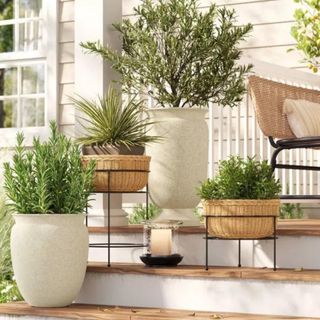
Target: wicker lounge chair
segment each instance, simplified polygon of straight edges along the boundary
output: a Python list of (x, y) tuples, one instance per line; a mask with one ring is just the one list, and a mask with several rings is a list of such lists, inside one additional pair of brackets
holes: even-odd
[[(320, 103), (320, 91), (303, 88), (277, 82), (254, 76), (250, 76), (248, 80), (249, 84), (248, 88), (254, 107), (257, 120), (262, 132), (268, 137), (271, 144), (275, 149), (272, 156), (271, 161), (272, 168), (286, 169), (309, 170), (320, 171), (320, 167), (284, 164), (277, 163), (277, 157), (282, 150), (286, 150), (304, 148), (320, 148), (320, 136), (297, 138), (291, 130), (286, 116), (283, 112), (283, 104), (286, 99), (302, 99), (314, 102)], [(280, 198), (287, 199), (320, 199), (320, 195), (285, 195)]]

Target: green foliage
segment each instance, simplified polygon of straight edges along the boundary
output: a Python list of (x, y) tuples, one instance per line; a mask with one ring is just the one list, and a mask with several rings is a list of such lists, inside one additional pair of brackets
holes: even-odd
[(202, 213), (202, 208), (200, 209), (199, 207), (195, 207), (193, 210), (193, 213), (195, 216), (200, 222), (200, 223), (204, 223), (204, 217)]
[(0, 195), (0, 281), (4, 280), (8, 280), (12, 279), (13, 274), (11, 261), (10, 246), (10, 239), (11, 229), (13, 225), (13, 220), (8, 208), (5, 204), (4, 198)]
[(22, 295), (20, 293), (16, 283), (15, 280), (3, 280), (1, 281), (0, 282), (0, 303), (7, 303), (15, 301), (22, 301), (23, 299)]
[(39, 138), (35, 138), (33, 142), (33, 148), (30, 150), (23, 146), (24, 137), (22, 133), (17, 134), (17, 144), (12, 164), (8, 163), (4, 164), (5, 189), (7, 196), (11, 201), (11, 206), (14, 211), (20, 213), (32, 214), (49, 213), (82, 213), (86, 207), (92, 188), (93, 177), (96, 163), (92, 162), (84, 169), (81, 163), (81, 153), (79, 147), (69, 139), (62, 134), (58, 132), (56, 124), (51, 121), (51, 136), (47, 142), (40, 142)]
[[(14, 25), (5, 25), (0, 28), (0, 52), (8, 52), (13, 51), (14, 29)], [(13, 19), (13, 0), (0, 0), (0, 20), (8, 20)]]
[(151, 220), (155, 218), (161, 213), (161, 209), (156, 206), (155, 204), (151, 203), (150, 203), (148, 207), (148, 219), (147, 217), (146, 206), (141, 204), (138, 204), (138, 205), (134, 207), (132, 214), (129, 215), (129, 224), (140, 224), (144, 222), (145, 221)]
[(13, 273), (11, 260), (10, 245), (10, 238), (11, 230), (13, 225), (13, 221), (11, 213), (8, 208), (5, 204), (4, 198), (0, 195), (0, 303), (5, 303), (13, 301), (23, 300), (21, 295), (13, 278)]
[(213, 5), (205, 12), (199, 10), (197, 0), (160, 0), (156, 2), (149, 0), (142, 0), (141, 5), (134, 9), (137, 19), (134, 23), (125, 18), (121, 23), (114, 24), (115, 29), (119, 32), (123, 40), (123, 55), (108, 47), (104, 47), (98, 42), (88, 42), (79, 44), (89, 52), (98, 54), (111, 63), (112, 67), (121, 74), (123, 87), (127, 91), (147, 91), (161, 107), (180, 107), (207, 106), (209, 101), (225, 106), (235, 106), (241, 101), (245, 88), (243, 77), (252, 67), (237, 64), (242, 52), (238, 48), (240, 43), (252, 29), (252, 24), (236, 26), (236, 11)]
[(280, 208), (280, 219), (302, 219), (304, 215), (303, 209), (301, 208), (300, 204), (294, 204), (284, 203), (286, 204), (282, 204)]
[(219, 165), (219, 171), (213, 179), (206, 179), (198, 189), (198, 194), (201, 198), (206, 200), (215, 199), (271, 199), (278, 198), (281, 188), (279, 181), (275, 179), (270, 165), (265, 161), (260, 162), (248, 157), (247, 161), (237, 156), (232, 156), (227, 160), (221, 161)]
[(308, 63), (310, 68), (313, 72), (317, 72), (319, 67), (320, 59), (320, 0), (295, 0), (295, 2), (300, 4), (303, 6), (295, 10), (294, 17), (296, 21), (295, 22), (291, 29), (291, 34), (297, 42), (296, 48), (301, 51), (304, 55), (304, 59), (303, 61)]
[(95, 145), (100, 146), (109, 145), (118, 146), (122, 144), (128, 147), (137, 146), (143, 146), (148, 143), (157, 141), (159, 137), (147, 135), (150, 126), (154, 123), (141, 118), (145, 110), (143, 100), (135, 101), (135, 97), (130, 98), (122, 107), (121, 98), (117, 93), (116, 90), (110, 87), (107, 95), (103, 98), (99, 98), (97, 102), (93, 100), (88, 100), (82, 97), (74, 98), (70, 98), (74, 103), (76, 108), (86, 116), (79, 118), (83, 121), (80, 122), (83, 128), (87, 131), (86, 135), (77, 139), (78, 142), (85, 145)]

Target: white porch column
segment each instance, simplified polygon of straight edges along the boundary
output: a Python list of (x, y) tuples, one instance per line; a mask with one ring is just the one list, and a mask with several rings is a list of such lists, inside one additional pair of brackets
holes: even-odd
[[(88, 98), (93, 98), (98, 95), (103, 96), (106, 92), (109, 84), (116, 79), (116, 75), (99, 56), (91, 54), (85, 54), (83, 50), (79, 45), (80, 42), (93, 41), (99, 41), (104, 45), (108, 44), (115, 49), (121, 50), (121, 40), (116, 32), (112, 29), (112, 23), (121, 21), (122, 17), (122, 1), (116, 0), (75, 0), (75, 93)], [(107, 221), (106, 217), (107, 211), (107, 195), (99, 195), (94, 202), (91, 203), (92, 207), (90, 214), (89, 225), (93, 226), (103, 226), (107, 225)], [(126, 212), (122, 209), (122, 195), (118, 194), (111, 197), (111, 224), (116, 226), (127, 224)], [(76, 125), (76, 132), (80, 131), (79, 126)]]

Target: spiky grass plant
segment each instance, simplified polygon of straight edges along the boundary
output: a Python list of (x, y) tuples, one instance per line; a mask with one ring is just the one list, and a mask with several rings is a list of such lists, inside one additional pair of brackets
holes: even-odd
[(145, 111), (143, 100), (136, 101), (136, 97), (133, 97), (123, 104), (120, 96), (114, 88), (110, 87), (106, 96), (102, 98), (100, 96), (97, 101), (86, 99), (80, 96), (70, 99), (74, 102), (75, 106), (84, 116), (79, 117), (79, 122), (87, 133), (76, 140), (81, 144), (86, 145), (93, 145), (102, 147), (107, 145), (116, 146), (124, 145), (129, 148), (135, 146), (143, 146), (148, 143), (158, 141), (159, 137), (147, 135), (150, 126), (155, 123), (141, 117)]
[(7, 197), (10, 199), (10, 205), (14, 212), (26, 214), (62, 213), (69, 214), (83, 213), (93, 188), (93, 179), (95, 168), (95, 163), (91, 161), (85, 169), (81, 162), (81, 152), (77, 144), (73, 142), (61, 133), (59, 133), (55, 122), (51, 122), (51, 136), (47, 142), (40, 142), (40, 138), (35, 138), (33, 142), (33, 148), (30, 150), (23, 146), (24, 138), (22, 133), (17, 134), (17, 144), (13, 158), (12, 164), (8, 163), (4, 163), (4, 175), (5, 181), (4, 185)]

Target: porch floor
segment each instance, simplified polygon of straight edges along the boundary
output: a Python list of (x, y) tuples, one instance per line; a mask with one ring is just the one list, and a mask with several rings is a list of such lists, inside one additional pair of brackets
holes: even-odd
[(183, 319), (204, 320), (222, 319), (235, 320), (269, 320), (294, 319), (298, 320), (319, 319), (320, 318), (300, 317), (276, 316), (247, 314), (214, 312), (197, 312), (167, 309), (147, 308), (142, 308), (120, 307), (95, 305), (73, 304), (71, 306), (63, 308), (37, 308), (28, 306), (25, 302), (19, 302), (18, 303), (0, 304), (0, 319), (2, 314), (17, 316), (47, 317), (51, 317), (69, 319), (75, 319), (98, 320), (106, 319), (111, 320), (157, 320)]

